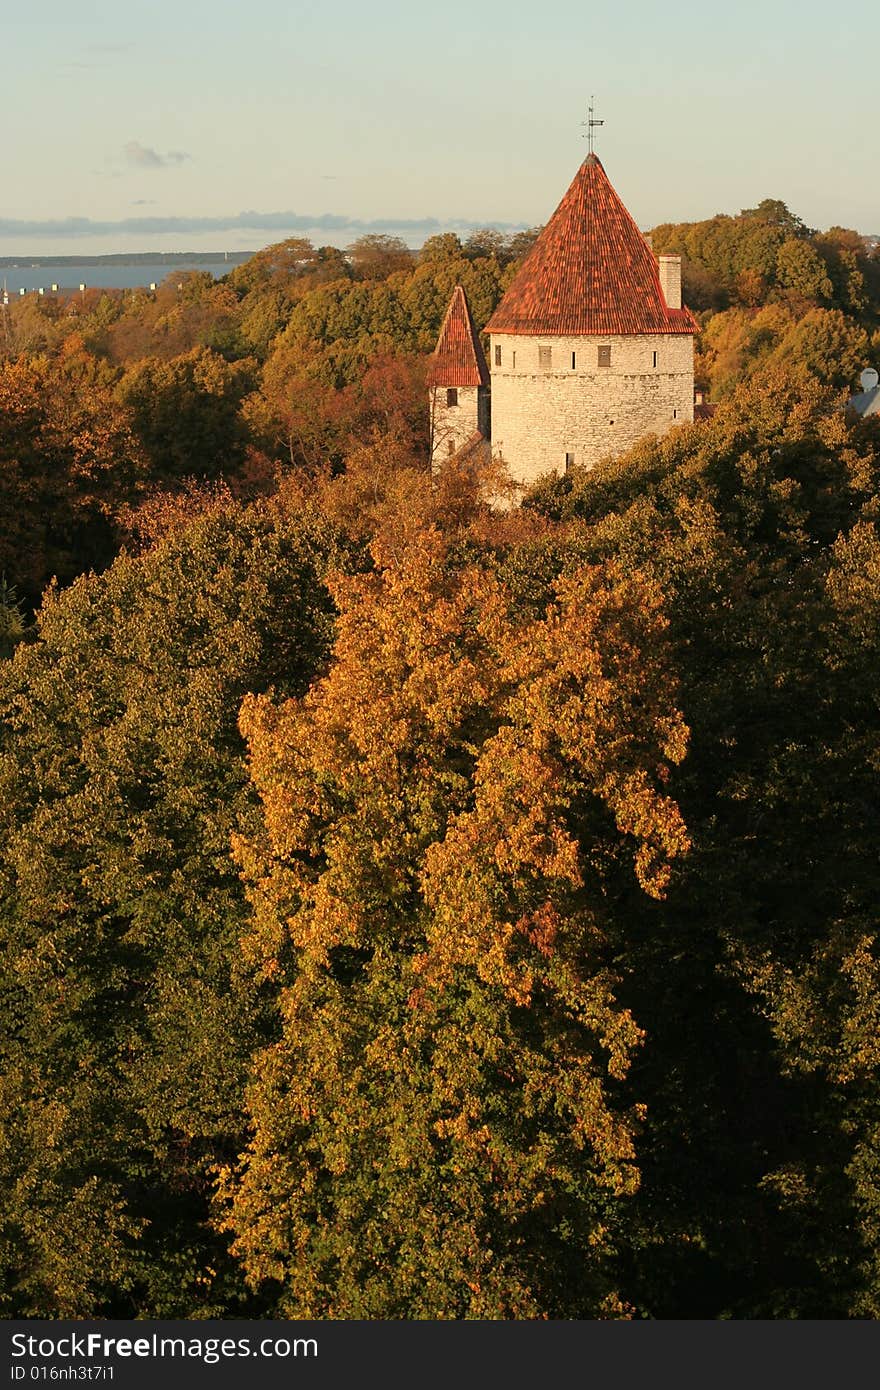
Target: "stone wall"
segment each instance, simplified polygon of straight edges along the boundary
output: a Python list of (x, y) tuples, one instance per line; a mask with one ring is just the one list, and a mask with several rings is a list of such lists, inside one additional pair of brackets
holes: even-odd
[[(577, 466), (592, 467), (604, 457), (622, 454), (647, 433), (663, 434), (678, 423), (693, 420), (693, 340), (689, 334), (560, 338), (519, 335), (492, 335), (490, 351), (493, 455), (503, 457), (515, 479), (528, 485), (544, 472), (564, 473), (567, 454)], [(600, 364), (610, 354), (610, 364)]]
[(432, 467), (437, 467), (440, 463), (465, 444), (479, 430), (488, 437), (489, 425), (488, 390), (478, 387), (456, 387), (457, 404), (447, 406), (447, 387), (438, 386), (429, 389), (429, 406), (431, 429), (431, 457)]

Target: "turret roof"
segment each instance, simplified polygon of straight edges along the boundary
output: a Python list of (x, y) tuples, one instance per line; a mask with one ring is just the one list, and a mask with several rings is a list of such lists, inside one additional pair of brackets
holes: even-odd
[(689, 310), (668, 308), (661, 290), (657, 264), (654, 254), (610, 183), (599, 159), (591, 153), (581, 166), (558, 207), (542, 231), (486, 327), (486, 332), (540, 335), (694, 334), (699, 329)]
[(487, 386), (489, 382), (488, 366), (475, 328), (465, 293), (461, 285), (457, 285), (442, 325), (437, 345), (431, 359), (428, 374), (428, 386), (462, 387), (471, 386)]

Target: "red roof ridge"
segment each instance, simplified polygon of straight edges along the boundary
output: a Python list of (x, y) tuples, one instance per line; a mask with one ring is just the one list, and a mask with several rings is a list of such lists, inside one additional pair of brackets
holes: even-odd
[(471, 386), (489, 386), (489, 371), (463, 287), (458, 283), (455, 288), (440, 331), (437, 344), (429, 365), (428, 386), (462, 387)]
[(486, 332), (553, 336), (675, 334), (695, 334), (699, 328), (689, 310), (669, 308), (660, 285), (658, 263), (647, 242), (611, 184), (598, 157), (591, 153), (582, 163), (564, 197), (536, 241), (486, 327)]

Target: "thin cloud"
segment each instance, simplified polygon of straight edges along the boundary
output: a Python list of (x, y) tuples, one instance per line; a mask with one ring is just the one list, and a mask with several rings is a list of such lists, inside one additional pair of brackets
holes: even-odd
[(79, 237), (117, 235), (148, 235), (203, 233), (242, 230), (259, 230), (288, 234), (302, 232), (350, 232), (355, 236), (370, 232), (429, 236), (442, 231), (469, 232), (489, 227), (506, 233), (525, 229), (526, 223), (502, 223), (458, 218), (380, 219), (366, 220), (339, 214), (299, 214), (289, 211), (263, 213), (251, 210), (232, 215), (209, 217), (140, 216), (111, 221), (104, 221), (81, 217), (42, 220), (0, 219), (0, 238)]
[(180, 151), (172, 151), (162, 154), (151, 147), (147, 147), (137, 140), (132, 140), (125, 144), (122, 151), (126, 162), (129, 166), (141, 169), (161, 169), (176, 166), (191, 158), (187, 153)]
[(132, 48), (132, 44), (87, 44), (80, 52), (80, 56), (72, 58), (60, 64), (59, 71), (63, 75), (85, 70), (95, 70), (107, 68), (112, 60), (118, 59)]

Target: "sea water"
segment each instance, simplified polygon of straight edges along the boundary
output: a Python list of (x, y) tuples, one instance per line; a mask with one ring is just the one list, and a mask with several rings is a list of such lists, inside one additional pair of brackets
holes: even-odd
[(77, 290), (82, 283), (89, 288), (127, 288), (148, 287), (151, 283), (160, 284), (169, 276), (185, 274), (192, 271), (209, 271), (216, 280), (235, 268), (231, 255), (229, 262), (187, 262), (174, 265), (159, 263), (80, 265), (76, 264), (31, 266), (24, 261), (17, 266), (0, 266), (0, 291), (4, 284), (11, 298), (22, 290), (31, 291), (43, 288), (48, 295), (55, 284), (62, 290)]

